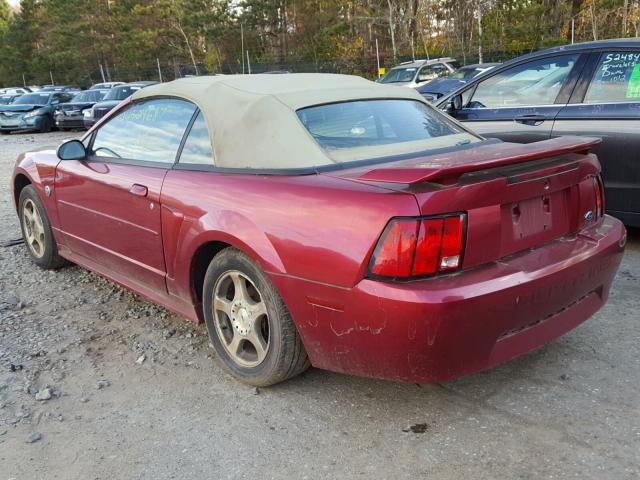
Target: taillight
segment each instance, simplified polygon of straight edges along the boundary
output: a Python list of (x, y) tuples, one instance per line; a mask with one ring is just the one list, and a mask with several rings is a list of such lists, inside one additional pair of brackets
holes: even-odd
[(437, 270), (442, 242), (443, 219), (426, 219), (421, 221), (419, 234), (414, 262), (412, 271), (413, 275), (427, 275), (435, 273)]
[(395, 221), (390, 224), (385, 231), (384, 235), (384, 241), (379, 242), (375, 255), (376, 260), (371, 266), (371, 271), (374, 275), (394, 277), (408, 277), (410, 274), (412, 261), (415, 249), (418, 226), (415, 220), (409, 221)]
[(390, 222), (379, 240), (370, 262), (369, 271), (369, 276), (399, 279), (406, 279), (431, 275), (441, 272), (447, 272), (459, 269), (462, 263), (464, 243), (464, 226), (466, 218), (465, 214), (457, 214), (439, 217), (419, 218), (400, 218), (394, 219)]
[(461, 263), (463, 243), (463, 215), (453, 217), (444, 218), (444, 225), (442, 237), (442, 245), (438, 268), (439, 271), (448, 271), (457, 269)]
[(594, 178), (594, 185), (596, 200), (596, 218), (600, 218), (604, 213), (605, 209), (604, 200), (605, 199), (604, 194), (604, 188), (601, 177), (599, 176)]

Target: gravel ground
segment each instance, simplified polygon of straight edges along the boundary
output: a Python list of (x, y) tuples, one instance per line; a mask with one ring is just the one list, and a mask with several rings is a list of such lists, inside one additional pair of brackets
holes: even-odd
[[(421, 386), (356, 378), (312, 369), (297, 379), (260, 391), (237, 383), (215, 366), (204, 328), (192, 324), (79, 267), (70, 267), (54, 272), (43, 272), (31, 264), (23, 245), (0, 249), (0, 479), (69, 479), (380, 478), (507, 479), (568, 478), (591, 479), (631, 479), (640, 477), (640, 232), (633, 231), (608, 305), (585, 324), (544, 348), (491, 371), (443, 384)], [(20, 235), (10, 198), (9, 179), (16, 154), (31, 148), (58, 143), (69, 133), (0, 136), (0, 241)]]

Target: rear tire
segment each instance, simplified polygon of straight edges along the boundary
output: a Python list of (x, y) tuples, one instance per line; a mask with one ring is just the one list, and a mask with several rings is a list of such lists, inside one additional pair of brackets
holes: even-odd
[(222, 367), (241, 382), (256, 386), (268, 386), (284, 381), (306, 370), (310, 364), (299, 334), (283, 301), (270, 281), (258, 266), (244, 254), (235, 248), (226, 248), (213, 258), (206, 272), (203, 290), (203, 309), (208, 332), (218, 360)]
[(66, 260), (58, 255), (57, 247), (47, 214), (35, 188), (31, 185), (27, 185), (22, 190), (19, 197), (18, 209), (22, 234), (30, 256), (33, 262), (42, 269), (58, 269), (66, 264)]

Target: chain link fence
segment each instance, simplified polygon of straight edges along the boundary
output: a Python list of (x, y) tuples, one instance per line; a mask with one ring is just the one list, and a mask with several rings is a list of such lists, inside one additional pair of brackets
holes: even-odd
[[(147, 80), (164, 82), (188, 76), (224, 74), (291, 73), (337, 73), (358, 75), (371, 79), (378, 78), (378, 64), (375, 56), (365, 59), (335, 59), (329, 60), (260, 58), (256, 61), (245, 58), (241, 60), (238, 54), (238, 58), (217, 63), (213, 66), (202, 64), (194, 64), (183, 59), (164, 60), (152, 59), (144, 63), (128, 64), (99, 64), (83, 73), (77, 74), (64, 68), (54, 67), (46, 74), (33, 75), (27, 72), (22, 75), (22, 81), (18, 82), (26, 85), (73, 84), (86, 88), (93, 84), (108, 81), (122, 81), (127, 82)], [(489, 51), (483, 53), (483, 62), (501, 62), (514, 57), (513, 53)], [(388, 56), (380, 58), (380, 66), (387, 70), (400, 63), (415, 59), (410, 55), (399, 55), (395, 61)], [(478, 55), (468, 55), (464, 58), (453, 53), (449, 55), (439, 55), (440, 57), (449, 56), (456, 58), (462, 64), (478, 63)], [(420, 55), (421, 60), (428, 57)]]

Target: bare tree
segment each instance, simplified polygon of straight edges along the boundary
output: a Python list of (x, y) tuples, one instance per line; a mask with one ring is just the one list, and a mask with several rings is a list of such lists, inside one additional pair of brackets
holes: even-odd
[(393, 56), (394, 62), (397, 58), (397, 52), (395, 40), (395, 9), (393, 4), (391, 0), (387, 0), (388, 5), (389, 27)]

